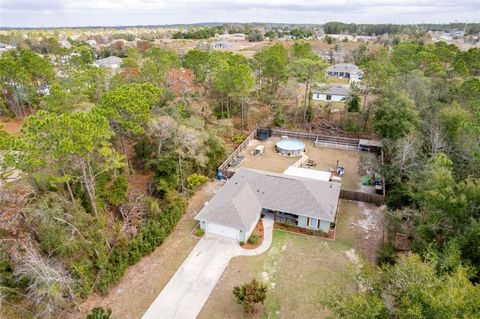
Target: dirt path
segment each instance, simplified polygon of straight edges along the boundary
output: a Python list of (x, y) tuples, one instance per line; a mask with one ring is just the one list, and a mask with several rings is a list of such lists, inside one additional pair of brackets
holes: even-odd
[(81, 311), (83, 316), (93, 308), (100, 306), (107, 308), (111, 308), (113, 312), (112, 317), (120, 319), (125, 318), (140, 318), (161, 291), (199, 240), (189, 235), (191, 231), (195, 227), (196, 223), (193, 218), (196, 214), (221, 186), (217, 180), (206, 184), (197, 191), (189, 200), (189, 206), (186, 213), (182, 218), (175, 229), (162, 245), (155, 250), (152, 254), (143, 258), (136, 264), (128, 269), (120, 283), (113, 288), (107, 296), (103, 296), (96, 294), (92, 295), (86, 302), (81, 305)]
[(7, 119), (3, 117), (0, 117), (0, 126), (3, 126), (4, 130), (8, 133), (13, 134), (18, 134), (20, 131), (25, 121), (25, 119)]

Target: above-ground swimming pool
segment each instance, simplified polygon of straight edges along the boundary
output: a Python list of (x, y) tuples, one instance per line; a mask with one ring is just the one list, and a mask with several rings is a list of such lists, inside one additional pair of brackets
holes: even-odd
[(276, 148), (279, 153), (283, 155), (290, 156), (299, 156), (303, 154), (305, 150), (305, 144), (302, 142), (297, 140), (289, 139), (285, 139), (278, 141), (276, 144)]

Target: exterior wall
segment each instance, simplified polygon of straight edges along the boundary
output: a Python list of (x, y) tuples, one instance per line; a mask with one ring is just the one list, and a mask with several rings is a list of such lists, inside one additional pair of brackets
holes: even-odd
[(329, 100), (327, 100), (327, 94), (319, 93), (314, 93), (312, 94), (312, 98), (313, 100), (330, 101), (334, 101), (341, 102), (342, 100), (345, 96), (341, 95), (331, 95), (331, 99)]
[(239, 240), (240, 233), (239, 230), (229, 227), (223, 226), (218, 224), (206, 222), (206, 233), (216, 234), (225, 237), (234, 239)]
[[(298, 227), (315, 230), (320, 230), (324, 232), (328, 232), (330, 229), (330, 222), (328, 221), (322, 220), (320, 219), (319, 229), (316, 225), (318, 225), (318, 219), (310, 218), (304, 217), (306, 216), (300, 216), (299, 214), (298, 219)], [(309, 226), (307, 223), (308, 220), (312, 220), (314, 226)]]
[(330, 229), (330, 222), (322, 220), (320, 220), (320, 230), (324, 232), (328, 233)]
[(258, 217), (251, 227), (246, 233), (242, 230), (240, 230), (239, 237), (239, 241), (241, 241), (246, 242), (255, 228), (261, 216), (261, 211), (258, 215)]
[(307, 217), (303, 216), (300, 216), (299, 214), (298, 219), (298, 226), (304, 228), (308, 228), (307, 223)]

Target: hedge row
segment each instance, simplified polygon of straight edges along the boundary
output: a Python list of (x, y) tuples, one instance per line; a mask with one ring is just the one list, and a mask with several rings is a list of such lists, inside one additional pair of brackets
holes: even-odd
[(117, 245), (113, 250), (109, 258), (109, 262), (105, 268), (100, 270), (99, 279), (97, 285), (97, 290), (105, 294), (111, 286), (119, 281), (128, 267), (138, 262), (143, 257), (154, 251), (156, 247), (162, 244), (163, 242), (172, 231), (184, 213), (187, 205), (185, 199), (180, 197), (175, 197), (164, 207), (160, 213), (151, 215), (136, 237), (124, 245)]

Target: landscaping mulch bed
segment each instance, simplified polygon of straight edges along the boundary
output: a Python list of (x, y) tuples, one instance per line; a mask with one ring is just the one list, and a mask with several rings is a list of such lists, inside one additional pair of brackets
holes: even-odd
[(320, 231), (316, 231), (290, 225), (283, 224), (276, 222), (274, 224), (274, 228), (275, 228), (286, 231), (302, 234), (312, 236), (329, 239), (334, 240), (334, 229), (330, 229), (329, 233), (325, 233)]
[(247, 241), (242, 245), (242, 248), (247, 249), (254, 249), (258, 247), (262, 244), (264, 236), (264, 232), (263, 221), (261, 218), (256, 225), (255, 228), (252, 233), (251, 236), (254, 235), (258, 236), (258, 239), (256, 243), (254, 244), (252, 244)]

